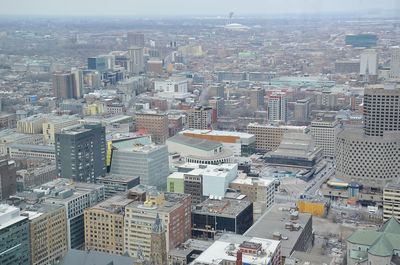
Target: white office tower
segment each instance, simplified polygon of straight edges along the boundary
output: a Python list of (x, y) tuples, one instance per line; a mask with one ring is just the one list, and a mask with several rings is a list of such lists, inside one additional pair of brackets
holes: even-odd
[(360, 75), (365, 82), (375, 82), (377, 78), (378, 72), (378, 55), (375, 49), (366, 49), (361, 53), (360, 58)]
[(284, 92), (275, 92), (269, 97), (268, 102), (268, 122), (274, 122), (281, 121), (285, 123), (287, 122), (288, 118), (288, 101), (287, 94)]
[(391, 47), (391, 55), (390, 70), (389, 77), (393, 79), (400, 79), (400, 47), (398, 46), (394, 46), (396, 47)]
[(139, 47), (130, 47), (128, 51), (129, 59), (128, 70), (130, 73), (137, 74), (143, 73), (145, 68), (144, 59), (144, 53), (143, 48)]
[(382, 85), (376, 85), (365, 88), (364, 99), (364, 128), (346, 128), (338, 135), (336, 143), (336, 177), (344, 180), (348, 182), (357, 182), (366, 186), (379, 187), (383, 188), (385, 184), (398, 180), (400, 175), (400, 89), (395, 87), (387, 88)]

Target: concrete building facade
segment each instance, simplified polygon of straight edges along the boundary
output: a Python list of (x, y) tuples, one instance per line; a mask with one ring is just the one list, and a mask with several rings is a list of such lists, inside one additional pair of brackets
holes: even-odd
[(169, 174), (169, 162), (167, 146), (163, 145), (158, 146), (152, 145), (146, 146), (137, 146), (122, 148), (113, 151), (113, 156), (111, 166), (111, 174), (125, 175), (136, 176), (140, 177), (140, 183), (146, 185), (156, 186), (161, 189), (165, 189), (167, 182), (167, 177)]
[(315, 141), (316, 146), (322, 148), (324, 157), (329, 159), (333, 159), (335, 155), (336, 138), (339, 133), (341, 129), (339, 122), (336, 120), (334, 115), (332, 116), (325, 115), (325, 116), (316, 119), (311, 122), (310, 129), (310, 133), (313, 137)]
[(247, 127), (247, 133), (255, 135), (256, 150), (260, 152), (275, 151), (279, 146), (282, 140), (283, 136), (285, 132), (302, 132), (302, 133), (306, 132), (306, 126), (278, 126), (262, 124), (254, 123), (250, 123)]

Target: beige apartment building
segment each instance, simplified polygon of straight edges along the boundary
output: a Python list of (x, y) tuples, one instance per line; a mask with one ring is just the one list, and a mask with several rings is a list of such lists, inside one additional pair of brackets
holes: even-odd
[(396, 219), (400, 221), (400, 184), (396, 183), (389, 183), (384, 187), (383, 194), (383, 221), (385, 222), (391, 218), (391, 217), (395, 217)]
[(57, 264), (65, 254), (67, 251), (67, 216), (65, 206), (54, 204), (40, 204), (29, 209), (29, 211), (22, 212), (22, 215), (25, 215), (29, 217), (31, 247), (31, 265), (48, 264)]
[(112, 254), (123, 255), (124, 251), (124, 211), (126, 206), (135, 200), (127, 198), (126, 194), (114, 196), (84, 211), (85, 235), (85, 250), (92, 250), (104, 252)]
[(30, 116), (26, 118), (17, 121), (17, 132), (21, 133), (30, 134), (41, 134), (43, 130), (42, 126), (45, 121), (46, 121), (46, 117), (43, 115), (39, 114), (39, 115)]
[(64, 128), (78, 124), (79, 124), (79, 117), (70, 115), (64, 115), (60, 116), (57, 116), (47, 119), (42, 125), (44, 140), (46, 144), (55, 144), (55, 134), (58, 133)]
[(125, 209), (125, 217), (124, 221), (125, 235), (124, 241), (125, 241), (124, 253), (126, 252), (132, 257), (137, 258), (138, 249), (141, 249), (145, 260), (150, 261), (151, 253), (151, 240), (152, 228), (158, 214), (166, 231), (166, 251), (168, 252), (187, 240), (191, 237), (191, 202), (190, 195), (186, 194), (172, 193), (167, 192), (165, 193), (152, 192), (146, 196), (146, 202), (140, 202), (136, 201), (128, 205)]

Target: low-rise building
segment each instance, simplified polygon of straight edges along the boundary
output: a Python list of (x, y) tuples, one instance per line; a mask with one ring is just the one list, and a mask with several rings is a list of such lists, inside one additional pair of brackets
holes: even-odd
[(90, 250), (90, 251), (70, 249), (67, 253), (63, 258), (60, 265), (94, 265), (92, 264), (101, 265), (111, 265), (109, 264), (118, 265), (135, 265), (141, 263), (136, 263), (135, 264), (136, 260), (130, 257), (113, 254)]
[(241, 173), (237, 178), (230, 183), (229, 187), (247, 196), (253, 203), (253, 210), (254, 220), (258, 219), (261, 215), (273, 205), (275, 201), (275, 184), (274, 180), (270, 179), (258, 178), (248, 176), (244, 173)]
[(275, 166), (298, 167), (302, 168), (311, 169), (319, 162), (322, 157), (322, 148), (316, 146), (314, 140), (311, 135), (306, 134), (302, 133), (285, 133), (279, 146), (275, 151), (266, 154), (266, 160), (267, 164)]
[(42, 145), (24, 144), (14, 143), (8, 146), (10, 158), (16, 159), (31, 158), (42, 158), (51, 160), (55, 160), (56, 159), (55, 150), (55, 146), (53, 145)]
[(255, 135), (247, 133), (239, 132), (226, 131), (210, 130), (196, 130), (186, 130), (179, 133), (181, 134), (190, 137), (199, 139), (203, 139), (211, 141), (219, 142), (223, 144), (224, 148), (229, 149), (233, 152), (235, 156), (247, 156), (253, 154), (255, 151), (256, 140)]
[(216, 234), (225, 231), (241, 234), (245, 233), (250, 228), (253, 223), (253, 203), (244, 196), (239, 199), (221, 198), (216, 198), (212, 197), (197, 205), (192, 211), (192, 236), (196, 238), (214, 238)]
[(249, 264), (254, 265), (265, 265), (263, 264), (277, 265), (281, 265), (281, 243), (277, 240), (272, 240), (263, 238), (246, 236), (231, 234), (224, 234), (207, 249), (203, 252), (193, 261), (192, 265), (212, 265), (216, 264), (221, 265)]
[(231, 163), (235, 159), (232, 151), (224, 148), (222, 144), (218, 142), (201, 139), (194, 138), (181, 135), (175, 135), (167, 140), (166, 144), (167, 144), (169, 153), (176, 153), (180, 155), (185, 161), (190, 163), (209, 164)]
[(302, 251), (306, 251), (311, 247), (313, 239), (312, 224), (312, 215), (307, 213), (300, 213), (288, 206), (274, 205), (267, 211), (246, 231), (245, 236), (254, 236), (268, 239), (281, 240), (281, 251), (283, 259), (290, 256), (294, 250)]
[(119, 193), (121, 193), (125, 192), (134, 187), (140, 184), (140, 177), (139, 177), (111, 174), (112, 175), (107, 175), (104, 177), (97, 178), (96, 183), (104, 185), (105, 193), (105, 198), (109, 198)]
[(306, 133), (306, 126), (281, 126), (269, 125), (254, 123), (250, 123), (247, 127), (247, 133), (255, 135), (256, 150), (261, 152), (274, 151), (278, 148), (282, 140), (283, 136), (285, 132), (291, 132)]
[(347, 265), (366, 264), (371, 265), (394, 264), (400, 264), (400, 259), (398, 254), (400, 250), (400, 223), (396, 218), (392, 217), (385, 222), (377, 231), (372, 230), (360, 229), (352, 233), (347, 239)]
[(211, 196), (218, 197), (223, 197), (226, 191), (229, 187), (229, 183), (237, 177), (237, 164), (206, 165), (191, 163), (186, 163), (177, 169), (183, 172), (173, 172), (168, 178), (168, 191), (180, 192), (192, 195), (192, 202), (195, 204), (204, 200), (200, 197), (207, 197)]
[(171, 265), (186, 265), (190, 264), (203, 252), (210, 247), (213, 243), (212, 241), (199, 240), (195, 239), (189, 239), (174, 249), (171, 250), (168, 254), (168, 264)]

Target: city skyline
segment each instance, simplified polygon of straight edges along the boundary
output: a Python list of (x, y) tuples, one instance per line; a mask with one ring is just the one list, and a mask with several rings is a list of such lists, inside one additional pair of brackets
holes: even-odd
[[(238, 15), (258, 15), (301, 14), (349, 13), (387, 11), (394, 11), (400, 9), (400, 2), (395, 0), (384, 0), (380, 1), (366, 0), (353, 0), (349, 1), (343, 0), (334, 1), (326, 0), (292, 0), (276, 1), (270, 0), (262, 1), (252, 0), (244, 2), (237, 0), (231, 1), (223, 0), (216, 3), (210, 0), (184, 2), (178, 0), (150, 2), (121, 0), (119, 5), (105, 5), (98, 1), (90, 0), (84, 2), (75, 0), (65, 1), (38, 0), (38, 1), (17, 0), (3, 3), (0, 15), (39, 15), (64, 16), (74, 15), (101, 16), (107, 15), (114, 16), (174, 16), (197, 15), (223, 15), (229, 12), (233, 12)], [(21, 10), (21, 6), (26, 7)]]

